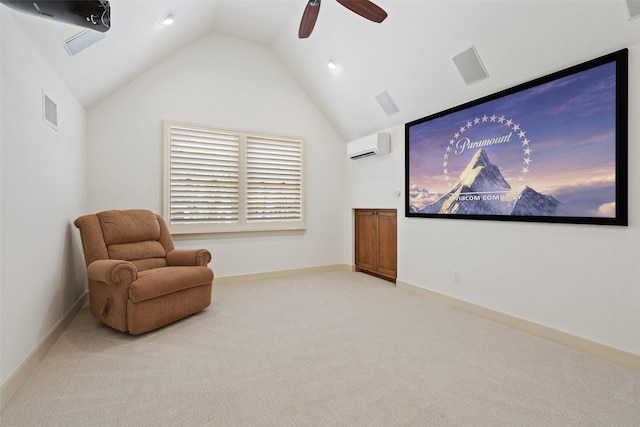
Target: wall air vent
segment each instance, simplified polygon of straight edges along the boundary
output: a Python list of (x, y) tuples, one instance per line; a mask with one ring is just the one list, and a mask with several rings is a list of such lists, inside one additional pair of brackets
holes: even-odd
[(53, 129), (57, 130), (58, 126), (57, 106), (55, 102), (53, 101), (43, 92), (43, 118), (44, 122), (51, 126)]

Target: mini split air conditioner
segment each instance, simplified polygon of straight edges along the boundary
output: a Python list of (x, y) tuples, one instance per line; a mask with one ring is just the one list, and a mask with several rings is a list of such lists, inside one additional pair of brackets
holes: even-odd
[(372, 156), (379, 156), (389, 154), (390, 150), (390, 146), (391, 138), (389, 133), (379, 133), (355, 141), (348, 144), (347, 149), (348, 157), (353, 160), (359, 159)]

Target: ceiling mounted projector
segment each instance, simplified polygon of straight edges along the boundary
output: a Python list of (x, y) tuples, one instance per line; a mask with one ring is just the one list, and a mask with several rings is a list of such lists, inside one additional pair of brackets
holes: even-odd
[(4, 4), (12, 8), (26, 13), (51, 19), (57, 21), (80, 26), (102, 32), (108, 31), (110, 27), (110, 8), (109, 1), (105, 0), (63, 1), (31, 1), (9, 0), (0, 0), (0, 3)]

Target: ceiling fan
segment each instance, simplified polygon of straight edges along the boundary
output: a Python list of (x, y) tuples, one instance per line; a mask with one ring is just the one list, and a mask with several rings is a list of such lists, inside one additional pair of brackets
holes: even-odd
[[(387, 13), (380, 7), (368, 0), (336, 0), (342, 5), (357, 14), (367, 19), (377, 23), (382, 22), (387, 17)], [(315, 25), (319, 12), (321, 0), (309, 0), (303, 14), (298, 34), (299, 38), (308, 38), (310, 35)]]

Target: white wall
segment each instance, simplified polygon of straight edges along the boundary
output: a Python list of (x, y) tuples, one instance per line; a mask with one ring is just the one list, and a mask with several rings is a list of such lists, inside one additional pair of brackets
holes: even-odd
[[(349, 185), (348, 207), (398, 208), (398, 276), (399, 280), (625, 351), (640, 355), (640, 213), (640, 172), (636, 166), (640, 163), (640, 123), (633, 118), (640, 116), (640, 83), (636, 77), (640, 75), (640, 45), (630, 48), (629, 84), (629, 226), (625, 227), (413, 218), (404, 218), (404, 126), (391, 129), (394, 141), (391, 156), (347, 162), (347, 178)], [(402, 201), (392, 194), (398, 187), (403, 189)], [(460, 271), (460, 283), (453, 282), (453, 271)]]
[[(84, 266), (77, 239), (72, 228), (73, 219), (84, 210), (86, 201), (85, 164), (86, 115), (84, 110), (57, 75), (41, 57), (10, 14), (0, 8), (1, 32), (1, 95), (0, 194), (1, 198), (0, 231), (1, 236), (0, 287), (2, 297), (0, 312), (0, 379), (3, 384), (27, 356), (32, 352), (83, 293), (85, 288)], [(42, 121), (42, 91), (57, 103), (59, 129), (55, 131)]]
[(229, 128), (261, 131), (306, 137), (307, 229), (305, 233), (269, 233), (245, 235), (217, 235), (206, 237), (175, 239), (178, 247), (205, 247), (213, 253), (212, 266), (217, 277), (344, 263), (343, 233), (344, 143), (271, 51), (265, 46), (213, 33), (197, 41), (151, 70), (89, 111), (89, 212), (111, 209), (143, 208), (162, 213), (162, 120), (166, 119)]

